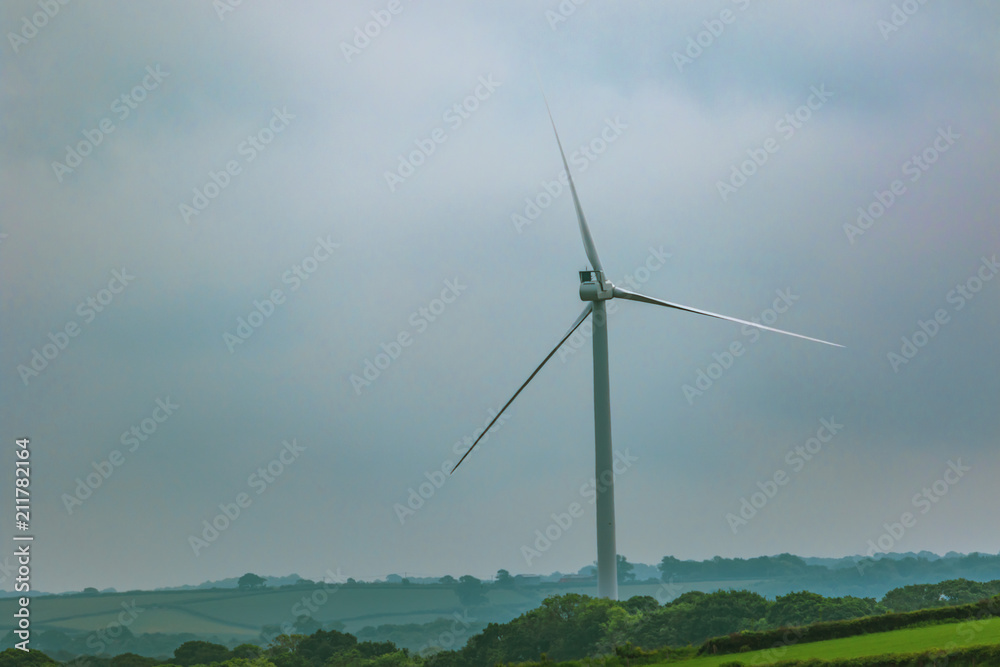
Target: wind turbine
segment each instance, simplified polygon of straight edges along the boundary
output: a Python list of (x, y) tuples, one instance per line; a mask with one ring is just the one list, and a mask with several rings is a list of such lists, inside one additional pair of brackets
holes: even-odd
[(607, 279), (582, 209), (547, 99), (545, 103), (566, 172), (585, 251), (592, 268), (580, 273), (579, 297), (588, 303), (571, 327), (501, 409), (452, 469), (452, 474), (456, 470), (504, 412), (559, 348), (575, 331), (589, 315), (593, 314), (593, 364), (595, 443), (595, 480), (599, 481), (596, 500), (598, 584), (598, 597), (617, 600), (617, 561), (614, 498), (614, 483), (609, 377), (606, 300), (618, 298), (656, 305), (720, 319), (837, 347), (842, 345), (703, 310), (657, 299), (617, 287)]

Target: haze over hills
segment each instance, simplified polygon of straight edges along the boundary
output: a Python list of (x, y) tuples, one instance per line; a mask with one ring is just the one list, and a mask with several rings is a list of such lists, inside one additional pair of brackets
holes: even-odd
[[(942, 556), (926, 550), (918, 552), (875, 552), (871, 558), (864, 555), (838, 557), (804, 557), (785, 554), (747, 559), (729, 559), (718, 557), (706, 561), (678, 560), (667, 557), (657, 565), (630, 563), (628, 581), (637, 582), (668, 580), (673, 573), (675, 580), (701, 581), (754, 578), (776, 580), (794, 577), (798, 580), (811, 574), (818, 577), (811, 591), (828, 588), (822, 579), (823, 570), (840, 571), (841, 581), (850, 581), (856, 586), (864, 587), (860, 580), (871, 565), (865, 566), (866, 561), (898, 563), (910, 560), (915, 564), (905, 569), (880, 567), (881, 576), (868, 576), (872, 590), (866, 595), (879, 597), (878, 591), (886, 582), (904, 579), (909, 583), (928, 583), (919, 579), (924, 575), (929, 575), (927, 581), (953, 577), (987, 580), (1000, 577), (1000, 554), (962, 553), (950, 551)], [(589, 565), (568, 573), (556, 571), (547, 574), (527, 573), (510, 573), (526, 584), (556, 583), (568, 577), (582, 577), (593, 573), (594, 565)], [(240, 575), (198, 583), (151, 589), (156, 592), (239, 588)], [(357, 579), (357, 583), (415, 584), (421, 585), (438, 584), (445, 573), (438, 576), (405, 576), (393, 573), (367, 580)], [(323, 582), (322, 576), (313, 580), (295, 573), (285, 575), (262, 575), (266, 582), (264, 586), (272, 589), (304, 583)], [(780, 574), (763, 566), (767, 560), (780, 560), (792, 566)], [(686, 573), (667, 572), (665, 563), (668, 559), (684, 566)], [(0, 590), (0, 598), (19, 595), (12, 591)], [(96, 591), (102, 593), (117, 593), (117, 588), (109, 587)], [(52, 592), (32, 591), (35, 596), (60, 595)], [(858, 572), (857, 578), (844, 571), (850, 568)], [(496, 577), (485, 577), (482, 581), (491, 581)], [(63, 595), (81, 591), (63, 591)], [(837, 592), (836, 585), (829, 592)]]
[[(492, 624), (506, 624), (544, 605), (599, 602), (591, 566), (573, 574), (513, 575), (503, 569), (485, 582), (469, 575), (411, 578), (392, 573), (377, 581), (359, 581), (333, 576), (311, 580), (295, 574), (267, 578), (252, 573), (170, 589), (116, 592), (87, 588), (81, 592), (39, 596), (32, 602), (32, 632), (39, 648), (67, 659), (87, 653), (132, 653), (159, 658), (190, 642), (211, 642), (232, 648), (247, 643), (266, 646), (282, 634), (310, 635), (319, 630), (352, 633), (360, 641), (391, 642), (400, 647), (420, 652), (445, 635), (453, 649)], [(844, 618), (941, 605), (970, 603), (1000, 592), (1000, 555), (890, 553), (878, 558), (805, 559), (789, 554), (743, 559), (714, 558), (698, 562), (666, 557), (657, 565), (634, 564), (619, 556), (618, 566), (620, 598), (627, 608), (672, 609), (670, 615), (698, 600), (725, 605), (751, 599), (761, 609), (799, 597), (808, 601), (828, 599), (831, 613), (848, 614)], [(13, 613), (18, 601), (9, 596), (0, 600), (0, 615)], [(17, 639), (9, 632), (3, 641), (10, 645)], [(758, 626), (758, 612), (746, 611)]]

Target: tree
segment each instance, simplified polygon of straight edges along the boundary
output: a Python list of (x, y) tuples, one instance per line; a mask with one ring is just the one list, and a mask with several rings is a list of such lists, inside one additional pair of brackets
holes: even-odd
[(450, 575), (445, 575), (439, 579), (439, 583), (447, 585), (453, 585), (458, 583), (456, 579)]
[(215, 662), (221, 662), (231, 657), (229, 649), (225, 646), (204, 641), (189, 641), (180, 645), (174, 652), (173, 663), (185, 667), (189, 667), (193, 665), (208, 665)]
[(297, 652), (311, 663), (317, 665), (322, 665), (326, 663), (335, 655), (356, 647), (357, 641), (355, 636), (337, 631), (327, 631), (319, 630), (300, 642), (297, 647)]
[(238, 588), (245, 590), (263, 587), (267, 580), (253, 573), (247, 573), (240, 578), (238, 582)]
[(464, 606), (476, 606), (489, 602), (483, 593), (483, 589), (481, 581), (470, 575), (465, 575), (459, 578), (459, 583), (455, 590), (460, 602)]
[(597, 644), (599, 653), (607, 653), (616, 652), (618, 648), (624, 646), (632, 631), (639, 619), (620, 606), (616, 606), (607, 610), (606, 620), (601, 625), (601, 638)]
[(618, 554), (617, 557), (617, 581), (619, 585), (625, 584), (635, 580), (634, 565), (628, 562), (625, 556)]
[(0, 666), (5, 667), (56, 667), (60, 664), (41, 651), (36, 649), (30, 649), (26, 652), (15, 648), (9, 648), (0, 653)]
[(232, 649), (231, 654), (233, 658), (251, 660), (255, 659), (261, 656), (263, 652), (262, 648), (254, 644), (246, 643), (239, 645)]
[(644, 595), (642, 596), (634, 596), (623, 603), (623, 606), (629, 613), (634, 614), (641, 612), (647, 612), (657, 610), (660, 606), (658, 602), (653, 596)]
[(294, 634), (310, 635), (322, 629), (321, 624), (308, 615), (299, 615), (294, 622)]
[(93, 587), (86, 587), (88, 588), (84, 588), (82, 592), (86, 594), (99, 594), (99, 590)]
[(131, 652), (126, 652), (113, 657), (110, 662), (110, 667), (150, 667), (161, 664), (162, 661), (154, 658), (139, 655)]
[(306, 638), (302, 635), (296, 634), (280, 634), (269, 643), (265, 657), (277, 667), (309, 667), (310, 663), (304, 656), (298, 653), (298, 646)]
[(506, 569), (498, 569), (496, 576), (496, 585), (502, 587), (509, 588), (513, 587), (515, 583), (514, 579)]
[(217, 664), (215, 667), (276, 667), (275, 664), (268, 660), (267, 657), (259, 656), (254, 658), (241, 658), (235, 657)]

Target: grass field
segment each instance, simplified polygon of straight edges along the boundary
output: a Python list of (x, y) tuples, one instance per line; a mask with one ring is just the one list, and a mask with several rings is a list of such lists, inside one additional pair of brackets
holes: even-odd
[[(255, 591), (228, 589), (172, 591), (136, 591), (90, 595), (67, 595), (34, 597), (31, 604), (32, 627), (39, 631), (52, 629), (70, 633), (96, 631), (116, 622), (123, 609), (132, 605), (142, 610), (128, 626), (133, 633), (187, 633), (248, 638), (257, 637), (262, 625), (292, 622), (298, 613), (308, 613), (321, 624), (340, 620), (348, 632), (356, 632), (364, 627), (391, 624), (425, 623), (450, 615), (461, 608), (453, 587), (442, 585), (332, 585), (324, 589), (302, 588), (266, 589)], [(539, 605), (544, 597), (568, 593), (596, 594), (593, 584), (578, 586), (564, 584), (512, 589), (490, 588), (487, 594), (490, 604), (475, 608), (473, 615), (484, 621), (504, 622)], [(688, 581), (669, 590), (672, 596), (691, 590), (714, 590), (720, 588), (746, 588), (757, 581)], [(622, 596), (650, 595), (664, 601), (665, 588), (656, 583), (622, 586)], [(16, 608), (16, 598), (1, 598), (0, 614), (9, 617)]]
[(985, 620), (943, 624), (809, 643), (788, 646), (783, 649), (774, 649), (696, 658), (680, 662), (659, 663), (665, 665), (681, 664), (685, 667), (713, 667), (727, 662), (738, 661), (748, 665), (764, 665), (781, 660), (802, 660), (817, 658), (825, 660), (851, 658), (884, 654), (921, 652), (954, 644), (953, 648), (966, 648), (974, 646), (1000, 644), (1000, 617)]

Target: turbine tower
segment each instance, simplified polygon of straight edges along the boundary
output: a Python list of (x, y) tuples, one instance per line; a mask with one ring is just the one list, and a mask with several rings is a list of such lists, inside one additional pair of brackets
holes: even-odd
[(618, 599), (613, 464), (609, 375), (606, 301), (618, 298), (656, 305), (720, 319), (837, 347), (842, 345), (699, 309), (657, 299), (617, 287), (607, 278), (582, 210), (575, 186), (547, 100), (544, 100), (566, 172), (585, 251), (592, 269), (580, 272), (579, 296), (587, 305), (571, 327), (501, 409), (452, 469), (453, 474), (498, 419), (565, 341), (570, 337), (589, 315), (593, 314), (593, 365), (595, 444), (595, 479), (598, 483), (596, 503), (598, 584), (598, 597)]

